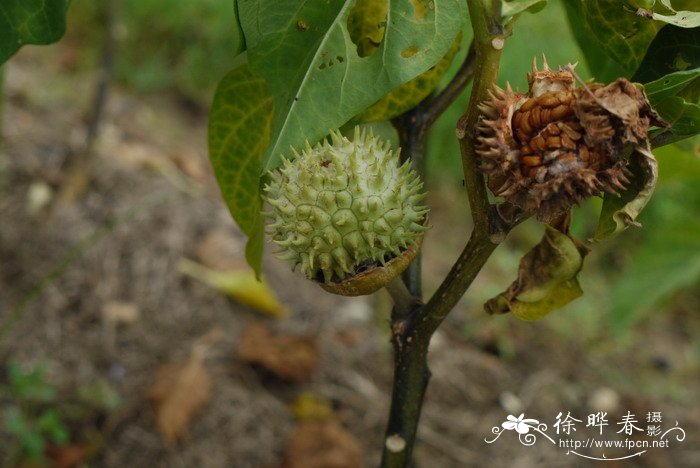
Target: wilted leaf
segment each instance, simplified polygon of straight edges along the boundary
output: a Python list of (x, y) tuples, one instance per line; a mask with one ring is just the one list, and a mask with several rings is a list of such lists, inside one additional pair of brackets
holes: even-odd
[(252, 324), (245, 331), (238, 349), (238, 354), (241, 360), (248, 363), (260, 365), (282, 379), (292, 381), (301, 381), (308, 380), (316, 367), (318, 359), (317, 347), (315, 338), (308, 336), (275, 335), (262, 324)]
[(255, 2), (239, 2), (239, 17), (245, 35), (250, 69), (266, 79), (270, 91), (275, 99), (275, 123), (270, 146), (266, 152), (264, 170), (274, 169), (281, 161), (280, 156), (289, 151), (290, 146), (300, 148), (306, 139), (312, 144), (328, 134), (329, 129), (338, 128), (393, 89), (426, 71), (445, 55), (463, 24), (466, 14), (466, 3), (462, 0), (430, 0), (431, 9), (425, 1), (389, 0), (385, 35), (377, 51), (367, 57), (361, 57), (349, 34), (347, 24), (354, 0), (330, 0), (326, 2), (310, 2), (303, 0), (260, 0)]
[(307, 422), (298, 425), (292, 434), (286, 448), (286, 466), (290, 468), (358, 468), (365, 466), (361, 447), (357, 440), (344, 429), (338, 422), (332, 421), (325, 422)]
[(213, 379), (205, 369), (203, 365), (204, 353), (195, 353), (186, 361), (168, 363), (158, 370), (154, 382), (148, 391), (147, 397), (154, 409), (156, 424), (168, 443), (173, 443), (187, 428), (192, 420), (210, 400), (213, 386)]
[(306, 392), (297, 396), (290, 409), (295, 419), (299, 421), (323, 421), (331, 419), (333, 416), (333, 410), (329, 401), (321, 398), (312, 393)]
[(357, 116), (357, 121), (368, 123), (389, 120), (404, 113), (414, 107), (434, 91), (459, 50), (462, 36), (460, 31), (447, 53), (439, 62), (424, 73), (395, 89)]
[(65, 16), (71, 0), (3, 0), (0, 4), (0, 65), (4, 62), (22, 46), (26, 44), (50, 44), (60, 39), (65, 31)]
[(518, 318), (530, 321), (537, 320), (581, 296), (582, 292), (576, 278), (583, 265), (583, 260), (589, 249), (575, 239), (547, 225), (545, 234), (541, 242), (526, 254), (521, 260), (518, 273), (518, 279), (505, 291), (485, 304), (486, 311), (491, 314), (513, 313)]
[(245, 64), (236, 68), (227, 74), (217, 87), (209, 118), (208, 140), (209, 154), (221, 192), (234, 220), (249, 239), (246, 249), (246, 259), (259, 276), (262, 259), (264, 230), (260, 212), (262, 204), (259, 189), (263, 155), (269, 143), (274, 114), (274, 105), (272, 96), (268, 92), (264, 79), (253, 74)]
[(600, 241), (613, 237), (630, 226), (640, 226), (636, 219), (651, 197), (655, 187), (658, 176), (658, 164), (652, 153), (643, 147), (638, 147), (632, 154), (629, 167), (633, 174), (631, 181), (626, 190), (617, 195), (605, 194), (598, 225), (593, 241)]
[(280, 302), (272, 289), (262, 277), (259, 281), (252, 272), (246, 269), (227, 271), (218, 271), (210, 269), (202, 265), (187, 259), (180, 259), (177, 270), (201, 281), (240, 302), (262, 313), (276, 317), (284, 317), (289, 313), (288, 308)]
[[(660, 24), (639, 16), (622, 1), (616, 0), (564, 0), (571, 25), (591, 70), (599, 81), (610, 81), (621, 76), (629, 77), (638, 69), (647, 49), (657, 33)], [(618, 68), (600, 61), (599, 50), (618, 65)]]

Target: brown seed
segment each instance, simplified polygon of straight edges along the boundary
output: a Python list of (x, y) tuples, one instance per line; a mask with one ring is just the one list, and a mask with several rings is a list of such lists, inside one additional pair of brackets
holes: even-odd
[(552, 111), (551, 116), (552, 120), (561, 120), (568, 116), (573, 114), (573, 110), (570, 106), (561, 105), (556, 107)]
[(562, 146), (568, 149), (576, 149), (576, 144), (568, 135), (564, 134), (562, 135), (561, 136), (561, 146)]
[(558, 135), (562, 132), (558, 125), (554, 123), (551, 123), (547, 125), (546, 130), (548, 132), (552, 135)]
[(532, 139), (530, 143), (530, 146), (537, 151), (541, 151), (545, 149), (545, 139), (541, 136), (543, 135), (538, 135)]
[(585, 162), (589, 162), (590, 157), (590, 153), (587, 146), (585, 145), (581, 145), (579, 149), (579, 155), (581, 160)]
[[(550, 149), (556, 149), (560, 147), (562, 143), (562, 141), (558, 136), (551, 136), (546, 139), (546, 147)], [(562, 140), (564, 136), (562, 136)]]
[(524, 115), (521, 121), (521, 124), (519, 128), (527, 135), (531, 135), (533, 131), (533, 130), (529, 123), (529, 117), (528, 115)]
[(542, 108), (540, 107), (534, 107), (530, 113), (529, 120), (530, 125), (534, 128), (538, 128), (542, 126)]
[(573, 140), (578, 140), (582, 137), (581, 133), (578, 132), (573, 129), (572, 129), (570, 125), (564, 125), (563, 127), (563, 131), (565, 132), (567, 136)]
[(537, 98), (537, 102), (540, 106), (547, 107), (555, 107), (560, 105), (560, 99), (555, 94), (551, 93), (547, 93), (542, 95)]
[(537, 166), (541, 165), (541, 158), (538, 156), (525, 156), (521, 158), (521, 160), (522, 164), (526, 166)]
[(536, 103), (536, 99), (531, 98), (524, 102), (521, 106), (519, 110), (519, 112), (525, 112), (529, 111), (532, 107), (534, 107)]

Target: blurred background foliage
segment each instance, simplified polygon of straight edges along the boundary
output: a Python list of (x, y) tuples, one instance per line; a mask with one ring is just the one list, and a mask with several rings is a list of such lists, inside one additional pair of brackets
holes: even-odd
[[(215, 86), (232, 67), (236, 56), (241, 49), (232, 1), (212, 0), (122, 0), (117, 13), (117, 28), (118, 50), (116, 55), (115, 76), (123, 83), (137, 92), (174, 91), (202, 106), (208, 106)], [(100, 48), (104, 32), (102, 25), (105, 3), (88, 0), (73, 0), (68, 16), (67, 34), (62, 40), (70, 43), (80, 50), (78, 66), (94, 67), (99, 60)]]
[[(583, 320), (591, 327), (601, 327), (621, 334), (641, 318), (678, 308), (678, 302), (696, 296), (700, 278), (700, 139), (696, 137), (655, 151), (660, 163), (660, 181), (652, 201), (641, 217), (644, 229), (630, 230), (615, 240), (596, 246), (588, 259), (581, 278), (586, 295), (551, 318), (556, 321)], [(201, 108), (209, 106), (215, 86), (232, 66), (241, 47), (232, 2), (216, 0), (123, 0), (118, 17), (118, 46), (115, 69), (116, 76), (123, 86), (140, 93), (159, 91), (172, 93)], [(583, 79), (592, 78), (569, 26), (561, 0), (550, 0), (545, 8), (536, 14), (524, 13), (515, 24), (512, 38), (506, 41), (499, 82), (524, 91), (527, 86), (526, 75), (531, 66), (530, 57), (545, 55), (552, 67), (578, 61), (577, 71)], [(469, 96), (469, 88), (443, 115), (432, 128), (429, 138), (427, 156), (429, 187), (448, 184), (458, 190), (462, 183), (458, 146), (454, 134), (454, 124), (466, 107)], [(77, 48), (75, 67), (95, 67), (100, 56), (102, 4), (88, 0), (74, 0), (69, 12), (67, 35), (63, 41)], [(531, 221), (514, 232), (516, 250), (500, 249), (492, 263), (509, 266), (510, 277), (515, 278), (518, 259), (529, 245), (536, 243), (543, 228)], [(589, 200), (575, 211), (574, 232), (583, 239), (592, 236), (600, 200)], [(443, 79), (443, 84), (449, 81), (459, 66), (471, 39), (470, 31), (465, 31), (460, 51)], [(475, 291), (467, 300), (477, 305), (499, 291), (504, 285), (496, 284), (493, 291)], [(397, 141), (392, 127), (387, 123), (373, 124), (377, 132)], [(453, 207), (456, 215), (464, 213), (461, 207)]]

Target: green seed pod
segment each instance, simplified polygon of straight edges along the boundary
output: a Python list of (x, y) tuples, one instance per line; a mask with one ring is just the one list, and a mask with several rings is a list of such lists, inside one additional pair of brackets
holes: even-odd
[[(392, 151), (388, 142), (384, 142), (356, 127), (353, 142), (336, 131), (331, 132), (331, 143), (325, 140), (313, 148), (307, 143), (301, 154), (295, 153), (295, 160), (284, 159), (280, 169), (270, 174), (271, 181), (265, 188), (265, 199), (272, 207), (270, 228), (273, 242), (281, 247), (280, 258), (290, 261), (294, 268), (301, 264), (301, 270), (308, 278), (328, 285), (345, 283), (354, 276), (366, 277), (370, 270), (383, 267), (390, 263), (395, 272), (385, 281), (381, 279), (378, 286), (351, 288), (352, 295), (367, 294), (376, 290), (402, 271), (410, 262), (394, 262), (396, 258), (417, 250), (408, 248), (416, 243), (426, 229), (425, 224), (427, 209), (421, 202), (425, 195), (419, 176), (410, 169), (409, 163), (400, 164), (398, 151)], [(387, 276), (385, 271), (379, 276)]]

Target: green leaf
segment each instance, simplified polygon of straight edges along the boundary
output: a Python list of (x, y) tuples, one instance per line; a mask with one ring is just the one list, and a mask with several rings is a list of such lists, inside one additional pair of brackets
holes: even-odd
[(505, 24), (512, 18), (526, 11), (531, 13), (535, 13), (541, 10), (546, 6), (547, 0), (506, 0), (501, 3), (501, 16)]
[(674, 96), (684, 89), (689, 86), (696, 86), (700, 85), (700, 68), (690, 70), (682, 71), (669, 74), (659, 79), (645, 84), (644, 87), (645, 92), (652, 106), (666, 98)]
[(542, 241), (526, 254), (521, 260), (518, 273), (518, 278), (506, 291), (485, 303), (485, 309), (492, 314), (510, 313), (523, 320), (532, 321), (542, 318), (551, 312), (562, 307), (583, 294), (576, 278), (583, 265), (583, 259), (588, 252), (588, 248), (576, 239), (546, 224), (546, 230)]
[(619, 195), (605, 194), (596, 234), (592, 240), (597, 242), (612, 238), (630, 226), (640, 226), (636, 219), (651, 197), (655, 187), (658, 176), (658, 165), (652, 153), (646, 149), (639, 147), (632, 153), (629, 167), (633, 174), (629, 187)]
[(353, 119), (359, 122), (368, 123), (389, 120), (400, 115), (416, 106), (433, 92), (450, 65), (454, 57), (459, 50), (461, 39), (461, 32), (455, 39), (447, 54), (435, 65), (427, 71), (415, 78), (393, 90)]
[[(638, 68), (644, 57), (646, 51), (659, 29), (659, 24), (639, 16), (624, 2), (617, 0), (565, 0), (565, 5), (574, 34), (584, 53), (590, 69), (599, 81), (610, 81), (621, 76), (630, 77)], [(599, 63), (600, 53), (597, 48), (618, 66), (616, 67), (606, 61)]]
[(686, 102), (682, 97), (674, 96), (661, 101), (653, 107), (663, 119), (671, 125), (670, 132), (677, 137), (686, 138), (700, 133), (700, 105)]
[(261, 268), (263, 239), (263, 221), (260, 213), (262, 205), (259, 190), (262, 158), (269, 141), (272, 127), (274, 105), (272, 96), (268, 93), (264, 79), (253, 74), (245, 64), (236, 68), (226, 75), (217, 88), (210, 113), (208, 138), (210, 159), (225, 201), (234, 219), (241, 229), (250, 238), (246, 247), (246, 259), (259, 276)]
[(0, 4), (0, 65), (10, 58), (22, 45), (31, 44), (43, 45), (55, 42), (63, 36), (66, 27), (65, 18), (70, 0), (3, 0)]
[(62, 421), (59, 413), (55, 410), (49, 409), (42, 413), (37, 422), (37, 425), (40, 430), (48, 434), (53, 441), (58, 444), (64, 444), (68, 442), (70, 438), (70, 435), (68, 430)]
[(390, 0), (384, 37), (378, 49), (368, 57), (361, 57), (349, 34), (347, 23), (354, 0), (329, 0), (325, 3), (302, 0), (251, 0), (239, 2), (239, 14), (247, 45), (250, 70), (265, 78), (275, 101), (275, 123), (270, 145), (266, 153), (263, 166), (265, 171), (278, 167), (283, 153), (287, 153), (290, 147), (300, 147), (306, 139), (312, 144), (327, 135), (330, 129), (338, 128), (393, 89), (423, 73), (438, 62), (447, 52), (462, 26), (466, 15), (466, 1), (456, 0)]
[(700, 68), (700, 28), (690, 29), (681, 28), (671, 25), (666, 25), (659, 32), (650, 45), (644, 59), (631, 80), (638, 82), (645, 83), (657, 80), (672, 73)]

